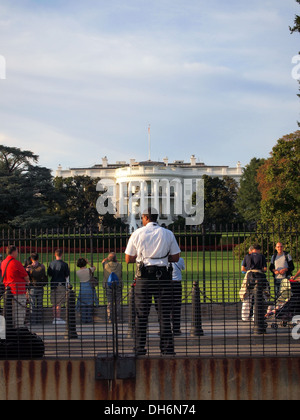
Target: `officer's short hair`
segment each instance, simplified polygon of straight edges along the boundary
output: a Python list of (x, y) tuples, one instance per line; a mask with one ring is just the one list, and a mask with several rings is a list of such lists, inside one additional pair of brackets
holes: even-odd
[(148, 216), (150, 222), (157, 222), (157, 221), (159, 214), (157, 210), (153, 207), (149, 207), (143, 211), (143, 215)]

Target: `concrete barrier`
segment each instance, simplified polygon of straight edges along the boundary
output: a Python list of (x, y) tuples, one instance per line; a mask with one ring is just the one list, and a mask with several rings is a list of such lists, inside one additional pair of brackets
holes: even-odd
[(100, 400), (107, 401), (112, 400), (151, 401), (174, 400), (189, 401), (214, 400), (300, 400), (300, 358), (288, 358), (159, 358), (142, 358), (136, 360), (136, 378), (125, 380), (95, 380), (95, 360), (51, 360), (47, 359), (38, 361), (0, 361), (0, 400)]

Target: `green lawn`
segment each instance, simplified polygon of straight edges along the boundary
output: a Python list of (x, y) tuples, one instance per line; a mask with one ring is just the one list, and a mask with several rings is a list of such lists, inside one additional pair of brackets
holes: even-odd
[[(232, 252), (213, 251), (213, 252), (206, 251), (205, 253), (201, 252), (186, 252), (182, 254), (186, 264), (186, 269), (183, 273), (184, 300), (191, 303), (191, 296), (192, 286), (194, 281), (199, 281), (201, 293), (201, 300), (207, 302), (224, 303), (230, 303), (239, 302), (239, 298), (238, 294), (243, 277), (243, 275), (240, 271), (241, 262), (236, 261)], [(124, 300), (124, 304), (127, 304), (126, 296), (134, 279), (134, 265), (127, 265), (124, 261), (124, 254), (117, 254), (118, 260), (123, 264), (123, 281), (124, 287), (123, 292)], [(86, 257), (91, 263), (91, 257), (87, 254), (65, 254), (64, 259), (69, 265), (71, 274), (71, 282), (77, 294), (79, 291), (79, 282), (76, 275), (77, 268), (76, 263), (79, 257)], [(99, 286), (98, 291), (100, 303), (106, 302), (102, 286), (103, 279), (102, 260), (107, 255), (99, 254), (94, 254), (94, 264), (97, 268), (96, 275), (99, 279)], [(49, 255), (44, 254), (39, 257), (46, 267), (52, 259)], [(45, 301), (47, 298), (47, 293), (45, 293)], [(271, 286), (274, 283), (270, 280)], [(50, 304), (48, 299), (47, 304)]]

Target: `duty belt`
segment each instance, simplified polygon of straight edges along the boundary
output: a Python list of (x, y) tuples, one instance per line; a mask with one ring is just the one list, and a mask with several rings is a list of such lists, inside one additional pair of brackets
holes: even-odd
[(147, 275), (155, 275), (155, 276), (158, 280), (161, 279), (162, 276), (167, 273), (168, 270), (166, 266), (145, 266), (144, 269)]

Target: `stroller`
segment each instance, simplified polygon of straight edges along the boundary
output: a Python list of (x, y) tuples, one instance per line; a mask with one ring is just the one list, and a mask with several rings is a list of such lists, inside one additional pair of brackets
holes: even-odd
[(266, 315), (266, 320), (274, 321), (271, 325), (272, 329), (277, 330), (279, 326), (278, 321), (284, 327), (293, 326), (292, 321), (295, 315), (300, 315), (300, 283), (296, 281), (286, 280), (286, 283), (282, 285), (282, 287), (280, 295), (274, 306), (270, 306)]

